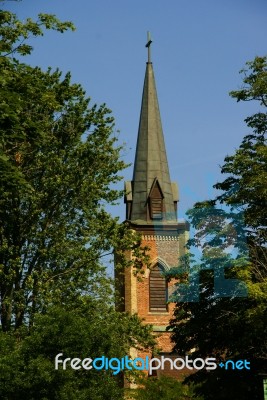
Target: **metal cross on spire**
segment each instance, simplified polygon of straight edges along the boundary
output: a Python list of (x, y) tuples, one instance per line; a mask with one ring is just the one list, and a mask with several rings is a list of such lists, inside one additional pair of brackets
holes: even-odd
[(150, 33), (148, 30), (147, 35), (147, 42), (146, 46), (148, 49), (148, 63), (151, 63), (151, 53), (150, 46), (152, 42)]

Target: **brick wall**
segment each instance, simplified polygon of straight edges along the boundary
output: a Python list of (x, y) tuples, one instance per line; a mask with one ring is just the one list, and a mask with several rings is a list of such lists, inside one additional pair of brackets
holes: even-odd
[[(124, 302), (125, 307), (124, 309), (132, 314), (136, 313), (143, 319), (145, 323), (153, 325), (153, 333), (156, 338), (158, 351), (168, 357), (168, 353), (172, 352), (173, 345), (171, 341), (171, 332), (165, 331), (173, 314), (175, 304), (171, 303), (167, 306), (166, 312), (150, 312), (149, 307), (149, 279), (150, 269), (144, 265), (144, 276), (139, 281), (134, 274), (133, 268), (127, 268), (124, 273), (124, 280), (123, 284), (125, 297)], [(164, 270), (168, 270), (173, 267), (177, 267), (179, 258), (185, 251), (184, 246), (187, 239), (188, 232), (184, 231), (179, 234), (157, 234), (157, 232), (152, 234), (143, 234), (141, 245), (150, 247), (150, 259), (152, 263), (151, 268), (158, 262), (162, 266)], [(163, 374), (181, 379), (185, 371), (172, 371), (167, 368), (166, 371), (158, 370), (155, 374), (160, 377)], [(152, 358), (152, 353), (145, 350), (139, 351), (132, 349), (135, 353), (130, 355), (134, 358), (139, 357), (145, 359), (146, 355)], [(127, 254), (128, 259), (131, 257), (131, 253)], [(174, 285), (172, 280), (168, 285)]]
[[(167, 308), (166, 312), (149, 312), (149, 279), (150, 269), (144, 266), (145, 271), (144, 278), (140, 281), (136, 280), (135, 288), (136, 292), (134, 295), (136, 299), (137, 308), (137, 312), (140, 317), (145, 319), (145, 322), (151, 324), (159, 326), (167, 326), (173, 314), (174, 304), (169, 304)], [(168, 237), (161, 236), (157, 239), (149, 237), (144, 236), (142, 243), (150, 248), (150, 257), (152, 264), (159, 261), (163, 267), (167, 269), (178, 265), (179, 249), (179, 244), (178, 237), (173, 237), (170, 241)]]

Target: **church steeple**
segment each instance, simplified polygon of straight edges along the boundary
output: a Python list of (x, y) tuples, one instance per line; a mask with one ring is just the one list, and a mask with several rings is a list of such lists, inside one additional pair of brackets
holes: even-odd
[[(174, 303), (167, 304), (166, 294), (174, 282), (165, 280), (165, 273), (179, 266), (179, 258), (185, 254), (185, 246), (189, 237), (189, 224), (185, 221), (178, 222), (177, 215), (178, 188), (176, 184), (171, 182), (170, 177), (158, 102), (153, 69), (151, 59), (151, 38), (148, 37), (147, 47), (148, 53), (142, 100), (133, 176), (133, 181), (126, 182), (125, 191), (126, 215), (127, 224), (131, 230), (139, 233), (140, 241), (140, 248), (146, 248), (149, 263), (142, 265), (142, 279), (138, 279), (135, 266), (126, 267), (121, 274), (120, 263), (116, 267), (117, 289), (121, 296), (122, 301), (117, 303), (118, 309), (137, 315), (147, 324), (151, 324), (156, 335), (157, 343), (163, 354), (169, 353), (170, 358), (173, 347), (171, 340), (171, 333), (167, 329), (169, 322), (173, 317)], [(127, 261), (132, 261), (135, 257), (135, 253), (127, 250), (125, 256)], [(136, 357), (147, 355), (152, 357), (151, 351), (134, 353)], [(164, 371), (160, 371), (160, 375), (164, 375)]]
[(133, 182), (126, 182), (126, 188), (127, 219), (135, 223), (140, 224), (154, 223), (161, 220), (163, 222), (171, 221), (174, 222), (177, 220), (176, 212), (178, 197), (178, 191), (176, 183), (171, 183), (163, 133), (155, 81), (150, 51), (151, 40), (149, 35), (146, 47), (148, 48), (148, 61), (146, 66), (141, 109), (138, 135), (134, 167)]

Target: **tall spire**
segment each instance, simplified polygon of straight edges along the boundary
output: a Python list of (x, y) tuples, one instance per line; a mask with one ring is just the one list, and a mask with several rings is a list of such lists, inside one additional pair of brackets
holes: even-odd
[(178, 199), (178, 193), (177, 186), (171, 183), (166, 152), (158, 102), (154, 74), (152, 64), (150, 58), (150, 46), (152, 42), (149, 34), (146, 46), (148, 49), (148, 61), (146, 67), (139, 126), (134, 167), (133, 181), (126, 184), (126, 189), (127, 217), (130, 220), (139, 224), (148, 223), (153, 223), (153, 220), (172, 221), (176, 221), (176, 206)]

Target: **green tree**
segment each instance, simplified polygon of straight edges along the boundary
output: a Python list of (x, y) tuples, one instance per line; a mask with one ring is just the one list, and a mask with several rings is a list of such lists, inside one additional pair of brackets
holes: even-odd
[(1, 211), (1, 250), (0, 254), (1, 276), (1, 320), (3, 329), (8, 330), (13, 322), (18, 328), (26, 318), (31, 323), (32, 316), (42, 305), (42, 297), (46, 302), (61, 298), (67, 300), (69, 295), (89, 289), (97, 280), (96, 274), (101, 273), (99, 258), (104, 252), (111, 252), (119, 225), (104, 209), (105, 203), (115, 201), (119, 193), (109, 189), (110, 184), (118, 180), (117, 172), (125, 166), (119, 159), (119, 148), (114, 148), (113, 120), (105, 106), (89, 108), (82, 88), (78, 85), (71, 85), (69, 73), (61, 80), (61, 72), (43, 72), (38, 68), (33, 68), (16, 62), (5, 66), (1, 75), (3, 98), (1, 105), (0, 129), (1, 133), (1, 193), (0, 197)]
[[(229, 371), (217, 369), (213, 372), (200, 372), (191, 377), (191, 381), (202, 382), (202, 392), (206, 399), (262, 399), (262, 384), (258, 374), (266, 371), (267, 347), (267, 298), (266, 237), (267, 215), (266, 211), (267, 151), (266, 143), (267, 121), (267, 57), (256, 57), (253, 62), (248, 62), (246, 68), (242, 70), (244, 86), (240, 89), (229, 94), (238, 101), (258, 101), (261, 107), (260, 111), (244, 120), (253, 132), (245, 136), (240, 146), (233, 156), (227, 156), (221, 172), (228, 175), (225, 180), (213, 186), (221, 191), (215, 199), (196, 204), (188, 214), (192, 224), (196, 229), (196, 236), (188, 243), (202, 248), (202, 257), (199, 263), (192, 264), (188, 254), (189, 261), (184, 269), (185, 277), (190, 276), (193, 265), (201, 281), (195, 280), (190, 290), (199, 291), (199, 302), (177, 303), (175, 317), (171, 322), (176, 350), (183, 353), (195, 349), (194, 357), (214, 356), (218, 359), (248, 359), (251, 363), (251, 370)], [(247, 296), (241, 296), (236, 292), (226, 295), (216, 293), (214, 282), (218, 273), (223, 274), (225, 278), (241, 280), (247, 285)]]

